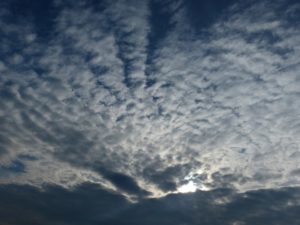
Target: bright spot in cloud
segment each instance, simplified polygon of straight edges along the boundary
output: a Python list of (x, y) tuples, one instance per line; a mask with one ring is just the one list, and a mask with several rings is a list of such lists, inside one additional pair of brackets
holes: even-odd
[(190, 181), (186, 184), (185, 184), (178, 188), (178, 192), (183, 193), (195, 192), (197, 190), (197, 186), (196, 185), (193, 181)]

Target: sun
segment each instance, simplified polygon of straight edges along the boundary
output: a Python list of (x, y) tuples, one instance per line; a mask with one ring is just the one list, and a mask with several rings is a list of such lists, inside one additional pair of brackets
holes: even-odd
[(189, 181), (188, 183), (183, 185), (178, 188), (178, 192), (181, 193), (187, 193), (194, 192), (198, 189), (196, 185), (193, 181)]

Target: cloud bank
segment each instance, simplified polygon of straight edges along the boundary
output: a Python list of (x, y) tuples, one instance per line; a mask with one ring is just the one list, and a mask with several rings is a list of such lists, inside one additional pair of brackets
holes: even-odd
[[(109, 192), (94, 184), (85, 183), (72, 190), (65, 189), (55, 186), (50, 186), (44, 187), (43, 191), (29, 186), (7, 185), (0, 186), (0, 196), (1, 198), (0, 209), (1, 220), (2, 224), (14, 224), (18, 225), (29, 224), (59, 224), (63, 225), (68, 224), (73, 224), (78, 225), (85, 224), (89, 225), (98, 224), (116, 224), (125, 225), (146, 224), (171, 225), (188, 224), (195, 225), (199, 224), (210, 225), (240, 225), (255, 224), (259, 225), (270, 224), (282, 225), (287, 224), (298, 224), (300, 221), (298, 214), (299, 210), (299, 198), (300, 193), (299, 188), (287, 188), (279, 190), (257, 191), (248, 192), (244, 194), (237, 194), (227, 189), (223, 189), (207, 192), (203, 192), (199, 191), (191, 194), (169, 195), (162, 198), (144, 200), (138, 203), (130, 203), (123, 196), (116, 193)], [(18, 216), (14, 217), (17, 210)]]

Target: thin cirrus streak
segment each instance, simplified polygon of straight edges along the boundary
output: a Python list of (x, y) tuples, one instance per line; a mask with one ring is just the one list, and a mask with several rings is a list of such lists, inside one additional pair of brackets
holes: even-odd
[[(239, 191), (299, 185), (299, 134), (300, 130), (299, 117), (300, 56), (299, 52), (300, 32), (292, 22), (299, 11), (299, 4), (285, 6), (283, 1), (252, 3), (236, 3), (225, 10), (215, 19), (210, 19), (201, 31), (188, 18), (188, 5), (183, 1), (119, 1), (113, 4), (105, 0), (99, 12), (81, 2), (77, 4), (68, 4), (57, 1), (55, 6), (60, 9), (55, 19), (52, 32), (46, 41), (41, 41), (33, 25), (20, 20), (8, 26), (1, 21), (2, 51), (0, 86), (0, 119), (1, 123), (0, 138), (1, 170), (6, 176), (0, 176), (1, 183), (28, 183), (36, 185), (51, 183), (68, 187), (88, 181), (105, 185), (132, 194), (148, 196), (148, 191), (161, 194), (175, 192), (191, 182), (201, 189), (215, 189), (223, 187), (235, 188)], [(156, 9), (170, 28), (159, 30), (160, 23), (149, 20)], [(12, 13), (4, 8), (0, 14), (4, 19), (13, 17)], [(17, 46), (14, 52), (8, 51), (13, 46)]]

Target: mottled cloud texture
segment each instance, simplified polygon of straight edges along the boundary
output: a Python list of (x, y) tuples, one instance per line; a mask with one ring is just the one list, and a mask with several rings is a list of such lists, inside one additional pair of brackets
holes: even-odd
[[(300, 112), (300, 4), (296, 1), (218, 1), (168, 0), (64, 1), (60, 0), (34, 1), (9, 0), (0, 4), (0, 215), (5, 224), (122, 224), (200, 224), (199, 218), (203, 218), (201, 224), (268, 224), (268, 220), (275, 220), (270, 224), (299, 224), (296, 213), (299, 208), (299, 191), (296, 187), (300, 185)], [(199, 191), (194, 193), (179, 195), (180, 187), (192, 183)], [(18, 218), (11, 216), (17, 211), (22, 212)], [(58, 205), (54, 199), (59, 199), (66, 205)], [(130, 221), (137, 211), (140, 217)], [(81, 212), (83, 217), (70, 216)]]

